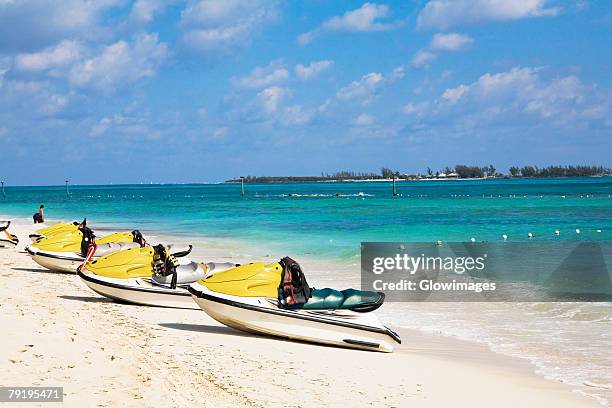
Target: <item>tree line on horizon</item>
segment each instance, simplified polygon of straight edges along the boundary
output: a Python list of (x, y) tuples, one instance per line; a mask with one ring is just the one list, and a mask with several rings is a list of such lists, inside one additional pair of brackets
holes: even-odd
[[(608, 176), (612, 175), (612, 169), (601, 166), (571, 165), (554, 165), (541, 168), (537, 166), (510, 167), (508, 175), (499, 173), (494, 165), (480, 166), (458, 164), (451, 168), (447, 166), (441, 170), (435, 171), (428, 167), (425, 173), (408, 174), (382, 166), (380, 173), (370, 172), (341, 171), (333, 173), (323, 173), (319, 176), (247, 176), (243, 178), (245, 183), (301, 182), (320, 181), (370, 180), (390, 179), (394, 178), (411, 180), (416, 179), (439, 178), (456, 178), (460, 179), (505, 177), (518, 178), (542, 178), (565, 177), (585, 177)], [(228, 183), (242, 182), (240, 178), (225, 181)]]
[(551, 166), (540, 168), (537, 166), (525, 166), (520, 168), (515, 166), (509, 168), (509, 172), (512, 177), (540, 177), (544, 178), (555, 177), (583, 177), (604, 176), (612, 174), (612, 169), (599, 166), (573, 166)]

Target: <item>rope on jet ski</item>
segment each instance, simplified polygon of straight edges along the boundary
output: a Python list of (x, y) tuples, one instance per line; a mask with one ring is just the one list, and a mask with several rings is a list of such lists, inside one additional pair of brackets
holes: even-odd
[(82, 234), (81, 251), (85, 257), (84, 261), (79, 267), (79, 269), (88, 264), (93, 257), (97, 248), (97, 244), (95, 242), (95, 235), (93, 231), (86, 226), (86, 220), (85, 218), (79, 228), (79, 230)]
[(97, 245), (95, 242), (95, 238), (93, 238), (88, 248), (85, 258), (83, 262), (79, 267), (80, 268), (81, 268), (90, 262), (94, 255), (96, 250), (97, 250)]

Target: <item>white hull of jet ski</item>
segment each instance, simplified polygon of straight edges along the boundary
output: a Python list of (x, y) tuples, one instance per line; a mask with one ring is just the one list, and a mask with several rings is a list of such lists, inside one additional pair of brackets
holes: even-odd
[(16, 247), (18, 243), (12, 240), (7, 239), (3, 238), (0, 238), (0, 248), (12, 248)]
[[(150, 277), (128, 278), (129, 279), (113, 278), (97, 275), (83, 267), (77, 274), (90, 289), (103, 296), (116, 301), (141, 305), (174, 308), (180, 308), (199, 309), (193, 301), (188, 289), (188, 284), (182, 283), (180, 278), (176, 288), (172, 289), (168, 283), (161, 283)], [(197, 268), (202, 268), (199, 278), (237, 266), (232, 263), (207, 263), (205, 268), (201, 265), (186, 259), (180, 259), (179, 274), (181, 267), (189, 269), (189, 273), (193, 274)]]
[(57, 252), (41, 251), (34, 247), (29, 246), (25, 248), (30, 257), (39, 265), (47, 269), (54, 271), (69, 272), (76, 273), (78, 266), (82, 264), (85, 258), (79, 254), (71, 252)]
[(402, 342), (397, 334), (383, 325), (373, 313), (360, 313), (349, 310), (291, 310), (279, 308), (277, 299), (270, 298), (234, 296), (215, 292), (196, 282), (190, 285), (189, 290), (198, 306), (211, 317), (222, 324), (243, 331), (311, 342), (372, 351), (393, 352), (394, 344)]

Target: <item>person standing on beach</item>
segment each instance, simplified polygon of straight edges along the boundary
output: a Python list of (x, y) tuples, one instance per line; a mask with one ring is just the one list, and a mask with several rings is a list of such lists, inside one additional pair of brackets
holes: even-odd
[(33, 215), (33, 218), (34, 224), (40, 223), (44, 223), (44, 204), (41, 204), (39, 208), (39, 211)]

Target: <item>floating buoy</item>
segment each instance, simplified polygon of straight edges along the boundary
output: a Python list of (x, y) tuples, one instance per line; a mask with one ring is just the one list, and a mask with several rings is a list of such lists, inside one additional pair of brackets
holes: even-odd
[(563, 198), (566, 198), (566, 196), (564, 195), (560, 196)]
[(508, 236), (505, 234), (503, 234), (502, 237), (504, 241), (508, 239)]
[(559, 230), (555, 230), (555, 235), (560, 235), (560, 231)]
[(473, 237), (471, 237), (470, 240), (472, 243), (476, 242), (476, 239)]
[(601, 233), (603, 231), (601, 229), (597, 229), (597, 233)]
[(528, 234), (528, 238), (531, 239), (533, 238), (533, 235), (530, 231)]
[(580, 234), (581, 233), (580, 229), (577, 229), (575, 230), (576, 234)]

